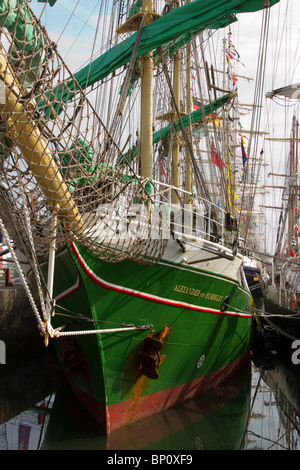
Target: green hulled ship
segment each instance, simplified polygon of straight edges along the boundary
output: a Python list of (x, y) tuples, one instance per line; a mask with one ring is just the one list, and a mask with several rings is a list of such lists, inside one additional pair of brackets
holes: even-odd
[[(1, 229), (20, 273), (46, 344), (52, 339), (73, 390), (95, 418), (99, 420), (107, 433), (183, 402), (222, 382), (244, 365), (249, 353), (252, 317), (250, 295), (242, 268), (243, 257), (238, 251), (239, 223), (233, 201), (237, 189), (230, 168), (229, 130), (224, 124), (236, 96), (236, 89), (218, 88), (211, 68), (208, 102), (192, 71), (200, 78), (200, 71), (207, 76), (208, 66), (198, 55), (212, 31), (226, 26), (236, 20), (235, 14), (267, 8), (277, 2), (225, 0), (213, 5), (209, 0), (197, 0), (181, 5), (156, 2), (119, 3), (117, 10), (117, 38), (109, 41), (111, 47), (74, 75), (70, 71), (27, 2), (2, 0), (0, 4), (0, 21), (3, 38), (0, 59), (2, 94), (0, 106), (1, 128)], [(223, 148), (208, 136), (219, 127), (223, 119)], [(200, 159), (203, 142), (210, 148), (211, 158), (208, 165)], [(223, 53), (232, 56), (234, 48), (229, 34)]]
[[(57, 281), (54, 286), (58, 311), (72, 311), (72, 318), (55, 316), (53, 326), (64, 327), (61, 333), (71, 336), (63, 336), (55, 341), (67, 375), (70, 379), (76, 394), (97, 419), (106, 424), (107, 430), (111, 431), (182, 402), (220, 383), (243, 367), (248, 359), (251, 324), (251, 314), (249, 308), (249, 293), (236, 279), (177, 262), (162, 259), (152, 266), (143, 266), (130, 261), (124, 261), (117, 265), (105, 262), (99, 263), (98, 259), (83, 247), (71, 243), (71, 247), (56, 257)], [(237, 257), (235, 263), (236, 275), (240, 269), (241, 260)], [(74, 336), (76, 329), (85, 333)], [(219, 259), (219, 264), (229, 264), (228, 260), (222, 263)], [(98, 329), (99, 334), (89, 334)]]

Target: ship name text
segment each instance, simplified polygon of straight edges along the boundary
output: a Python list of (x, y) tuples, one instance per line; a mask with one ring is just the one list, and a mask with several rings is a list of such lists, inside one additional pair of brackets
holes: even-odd
[(182, 293), (187, 294), (193, 296), (202, 298), (219, 302), (220, 301), (222, 301), (223, 297), (223, 296), (211, 293), (201, 292), (201, 290), (182, 285), (178, 284), (174, 287), (173, 291)]

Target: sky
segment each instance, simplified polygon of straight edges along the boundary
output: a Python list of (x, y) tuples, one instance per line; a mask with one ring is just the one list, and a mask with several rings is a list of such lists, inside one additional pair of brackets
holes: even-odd
[[(99, 33), (96, 45), (93, 41), (98, 26), (100, 31), (101, 29), (98, 24), (98, 19), (100, 11), (104, 18), (107, 13), (105, 10), (105, 1), (93, 0), (58, 0), (53, 7), (37, 2), (37, 0), (32, 0), (30, 5), (38, 18), (43, 12), (42, 21), (46, 28), (49, 35), (57, 44), (59, 52), (69, 65), (70, 64), (73, 72), (79, 69), (85, 61), (89, 59), (93, 47), (97, 52), (107, 42), (107, 38), (102, 38)], [(70, 16), (73, 11), (72, 21), (69, 21)]]
[[(299, 117), (299, 106), (297, 101), (280, 99), (276, 98), (272, 100), (264, 96), (267, 92), (280, 87), (300, 82), (300, 43), (299, 39), (300, 31), (300, 0), (282, 0), (270, 9), (269, 30), (267, 41), (267, 51), (265, 65), (265, 78), (260, 83), (263, 96), (261, 117), (259, 129), (267, 133), (259, 140), (257, 151), (263, 150), (266, 164), (261, 172), (261, 184), (265, 185), (265, 196), (258, 200), (257, 206), (265, 206), (280, 207), (282, 198), (280, 189), (271, 188), (267, 186), (283, 186), (283, 178), (271, 174), (285, 174), (286, 157), (289, 151), (289, 143), (272, 139), (280, 139), (289, 136), (292, 123), (292, 117), (294, 113)], [(236, 45), (241, 56), (241, 60), (245, 66), (238, 69), (240, 73), (255, 78), (260, 48), (260, 33), (263, 16), (261, 12), (238, 15), (238, 22), (232, 26), (233, 36), (236, 40)], [(266, 215), (267, 249), (273, 254), (280, 211), (276, 209), (267, 209), (262, 207)], [(239, 80), (239, 95), (241, 100), (251, 102), (254, 95), (254, 82), (248, 82), (244, 80)], [(247, 128), (247, 119), (243, 119)]]
[[(300, 2), (296, 0), (284, 0), (271, 9), (267, 62), (264, 88), (265, 92), (294, 83), (300, 82), (299, 20), (300, 16)], [(262, 124), (268, 134), (263, 143), (267, 167), (265, 167), (265, 186), (280, 186), (284, 185), (284, 179), (271, 174), (286, 174), (286, 160), (289, 150), (289, 142), (270, 140), (266, 139), (279, 139), (290, 136), (290, 131), (292, 123), (292, 117), (294, 113), (299, 117), (299, 103), (295, 100), (274, 99), (264, 98), (263, 117)], [(270, 246), (274, 246), (280, 211), (276, 209), (265, 209), (267, 221), (266, 231)], [(282, 201), (281, 190), (266, 187), (267, 194), (262, 204), (280, 208)]]
[[(261, 172), (261, 184), (268, 186), (282, 186), (282, 178), (270, 174), (273, 173), (283, 173), (289, 144), (267, 139), (282, 138), (289, 135), (293, 113), (298, 113), (298, 102), (286, 102), (282, 100), (271, 100), (264, 97), (267, 91), (293, 83), (300, 82), (300, 69), (299, 36), (300, 0), (279, 0), (281, 1), (270, 9), (269, 28), (268, 37), (266, 42), (267, 50), (265, 66), (265, 77), (259, 81), (261, 89), (263, 107), (260, 116), (259, 129), (267, 133), (259, 140), (255, 152), (263, 150), (266, 163)], [(67, 62), (74, 73), (89, 57), (92, 49), (99, 51), (108, 38), (99, 38), (95, 45), (92, 38), (97, 27), (97, 21), (99, 9), (108, 22), (104, 8), (105, 3), (97, 0), (57, 0), (54, 7), (46, 6), (36, 0), (32, 0), (31, 5), (37, 15), (45, 8), (45, 22), (49, 35), (57, 42), (59, 50), (63, 58), (68, 55)], [(238, 65), (238, 73), (255, 79), (260, 49), (261, 29), (263, 18), (262, 12), (239, 14), (237, 22), (232, 24), (232, 40), (240, 55), (240, 59), (243, 65)], [(266, 210), (268, 247), (272, 252), (278, 223), (279, 210), (263, 209)], [(248, 104), (253, 102), (255, 81), (239, 79), (238, 83), (240, 102)], [(258, 204), (279, 207), (281, 203), (281, 190), (266, 188), (266, 194), (263, 199), (259, 199)], [(76, 6), (74, 20), (64, 29), (67, 19)], [(245, 129), (250, 128), (251, 121), (249, 117), (243, 117), (242, 122)]]

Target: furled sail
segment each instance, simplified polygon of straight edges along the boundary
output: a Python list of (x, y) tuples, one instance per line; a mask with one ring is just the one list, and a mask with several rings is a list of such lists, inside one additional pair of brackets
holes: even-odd
[[(203, 110), (201, 108), (183, 117), (182, 119), (182, 123), (184, 127), (188, 127), (189, 125), (197, 123), (207, 116), (226, 104), (230, 100), (235, 96), (231, 93), (232, 94), (227, 94), (219, 98), (213, 102), (205, 106)], [(181, 121), (179, 119), (173, 123), (157, 131), (153, 135), (153, 144), (157, 143), (162, 140), (167, 139), (172, 135), (170, 134), (179, 132), (182, 128)], [(127, 161), (129, 157), (136, 156), (138, 148), (136, 145), (136, 147), (123, 155), (119, 158), (119, 162)]]
[(30, 73), (23, 74), (23, 78), (27, 89), (32, 88), (33, 84), (42, 72), (42, 67), (45, 56), (45, 44), (44, 37), (39, 32), (39, 26), (32, 21), (31, 13), (22, 4), (23, 2), (19, 0), (2, 0), (0, 3), (0, 27), (7, 29), (14, 39), (10, 51), (10, 66), (17, 67), (20, 60), (20, 49), (24, 49), (24, 55), (23, 59), (26, 71), (30, 69)]
[(289, 85), (284, 87), (278, 88), (266, 93), (266, 97), (268, 98), (272, 98), (275, 96), (283, 96), (292, 99), (300, 99), (300, 83), (294, 83), (296, 84)]
[[(223, 0), (213, 3), (209, 0), (196, 0), (171, 11), (167, 14), (148, 25), (144, 29), (137, 56), (138, 57), (144, 54), (180, 37), (185, 34), (189, 34), (191, 40), (195, 31), (198, 32), (204, 29), (227, 25), (236, 20), (235, 13), (252, 12), (265, 8), (265, 0)], [(75, 78), (81, 87), (86, 87), (100, 80), (129, 62), (136, 39), (137, 33), (135, 33), (127, 39), (103, 54), (92, 63), (75, 74)], [(279, 2), (279, 0), (270, 0), (270, 6)]]
[[(253, 12), (260, 10), (266, 6), (265, 0), (219, 0), (217, 3), (210, 0), (195, 0), (171, 11), (145, 27), (140, 42), (137, 55), (139, 57), (185, 35), (184, 40), (186, 44), (189, 41), (202, 30), (209, 28), (222, 27), (236, 20), (235, 13)], [(137, 33), (134, 33), (128, 38), (110, 49), (74, 75), (76, 82), (72, 80), (67, 82), (66, 86), (59, 86), (53, 90), (52, 96), (57, 100), (64, 102), (71, 99), (74, 95), (74, 87), (85, 88), (106, 77), (130, 61), (133, 49), (137, 39)], [(279, 0), (269, 0), (266, 5), (270, 6), (279, 2)]]

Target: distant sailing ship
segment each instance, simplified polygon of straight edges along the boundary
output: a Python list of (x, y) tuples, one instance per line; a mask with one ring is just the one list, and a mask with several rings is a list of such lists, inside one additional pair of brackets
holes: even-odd
[[(229, 39), (224, 50), (224, 67), (229, 68), (231, 88), (218, 86), (215, 69), (205, 61), (203, 47), (213, 29), (221, 28), (236, 20), (235, 13), (260, 10), (278, 2), (253, 1), (217, 2), (198, 0), (181, 4), (119, 1), (115, 6), (118, 38), (111, 37), (109, 49), (73, 76), (26, 1), (15, 2), (1, 1), (0, 20), (2, 32), (0, 62), (2, 84), (1, 117), (1, 145), (0, 226), (20, 273), (46, 344), (52, 338), (66, 375), (77, 396), (108, 433), (189, 399), (218, 384), (241, 368), (249, 358), (252, 317), (250, 294), (243, 271), (243, 257), (238, 251), (239, 226), (234, 207), (235, 189), (230, 157), (236, 142), (231, 145), (225, 125), (236, 99), (236, 89), (229, 65), (235, 51)], [(90, 103), (88, 97), (102, 104), (104, 119)], [(206, 143), (209, 153), (200, 150), (202, 143)], [(202, 76), (207, 83), (199, 87)], [(8, 242), (14, 240), (16, 252)]]
[[(262, 291), (266, 314), (265, 318), (269, 323), (285, 336), (291, 339), (300, 338), (300, 326), (299, 322), (300, 306), (300, 263), (298, 233), (298, 165), (298, 156), (296, 151), (297, 145), (299, 124), (295, 115), (293, 118), (290, 141), (290, 150), (287, 157), (286, 168), (285, 183), (283, 187), (281, 212), (280, 212), (275, 251), (272, 263), (272, 271), (269, 278), (262, 278)], [(274, 91), (272, 95), (276, 93), (284, 93), (287, 97), (290, 93), (290, 87)]]

